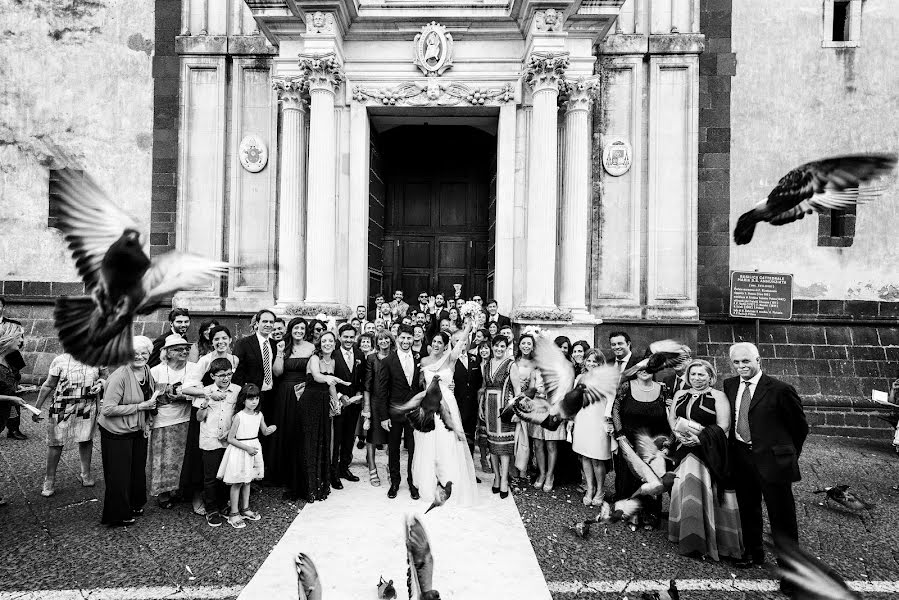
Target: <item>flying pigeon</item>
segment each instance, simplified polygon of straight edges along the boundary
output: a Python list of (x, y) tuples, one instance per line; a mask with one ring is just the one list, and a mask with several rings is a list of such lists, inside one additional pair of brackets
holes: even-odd
[[(656, 496), (669, 489), (675, 477), (664, 472), (667, 456), (660, 447), (665, 443), (650, 437), (644, 433), (638, 433), (635, 440), (640, 452), (635, 451), (626, 437), (622, 435), (617, 439), (621, 453), (632, 472), (644, 482), (638, 490), (633, 493), (632, 498), (643, 496)], [(660, 474), (656, 472), (657, 469), (664, 471)], [(653, 462), (653, 467), (647, 461)], [(661, 477), (665, 477), (664, 482)]]
[(432, 379), (426, 390), (415, 395), (406, 403), (396, 408), (397, 412), (405, 413), (410, 423), (414, 429), (423, 432), (429, 432), (435, 429), (435, 416), (438, 412), (446, 428), (459, 434), (458, 426), (452, 416), (447, 405), (444, 401), (439, 385), (440, 377), (436, 374)]
[(433, 581), (434, 563), (427, 534), (420, 519), (415, 515), (406, 515), (405, 534), (407, 553), (407, 580), (408, 592), (410, 600), (439, 600), (439, 593), (432, 589)]
[(817, 494), (822, 493), (826, 493), (826, 500), (832, 500), (848, 509), (856, 511), (873, 508), (875, 505), (865, 502), (853, 493), (848, 491), (849, 485), (841, 484), (843, 485), (830, 486), (820, 489), (816, 489), (813, 493)]
[(576, 535), (581, 538), (587, 538), (589, 534), (590, 527), (590, 523), (586, 521), (579, 521), (568, 528)]
[(875, 198), (883, 192), (884, 187), (869, 185), (874, 179), (889, 174), (897, 165), (897, 155), (893, 153), (874, 153), (839, 156), (806, 163), (792, 170), (780, 179), (777, 185), (769, 194), (767, 198), (739, 217), (734, 232), (734, 240), (739, 246), (751, 242), (757, 222), (767, 222), (776, 226), (792, 222), (814, 212), (822, 212), (828, 209), (843, 209), (858, 203)]
[(377, 586), (379, 600), (394, 600), (398, 597), (393, 583), (393, 580), (385, 581), (382, 575)]
[(164, 298), (181, 290), (193, 288), (205, 283), (211, 278), (226, 274), (229, 264), (174, 251), (150, 259), (143, 250), (137, 223), (113, 203), (90, 175), (76, 176), (73, 171), (65, 170), (61, 172), (57, 190), (59, 217), (58, 223), (89, 296), (58, 297), (53, 317), (63, 348), (77, 360), (91, 366), (114, 365), (122, 364), (133, 357), (132, 324), (135, 314), (147, 314), (153, 311)]
[(665, 369), (672, 368), (676, 370), (685, 366), (691, 360), (691, 352), (689, 347), (673, 340), (662, 340), (650, 344), (649, 348), (651, 355), (636, 363), (621, 374), (625, 377), (630, 377), (641, 370), (645, 370), (649, 373), (654, 374)]
[(792, 540), (775, 531), (774, 536), (775, 549), (778, 556), (779, 572), (784, 581), (794, 585), (796, 590), (791, 597), (801, 600), (852, 600), (861, 599), (860, 595), (850, 589), (842, 578), (830, 567), (803, 550)]
[(641, 596), (642, 600), (679, 600), (679, 592), (674, 579), (671, 579), (669, 583), (669, 587), (667, 591), (644, 592)]
[(576, 386), (573, 367), (558, 347), (548, 337), (540, 336), (536, 339), (535, 360), (543, 380), (547, 398), (520, 396), (516, 399), (513, 407), (517, 415), (524, 421), (540, 425), (548, 430), (555, 431), (563, 421), (572, 419), (583, 406), (605, 399), (609, 402), (613, 401), (621, 373), (614, 366), (608, 365), (597, 366), (586, 373)]
[(448, 481), (445, 486), (438, 481), (435, 490), (434, 500), (430, 506), (425, 512), (425, 514), (434, 508), (442, 506), (450, 498), (452, 491), (452, 481)]
[(305, 553), (299, 553), (295, 558), (295, 563), (298, 576), (298, 595), (300, 600), (321, 600), (322, 596), (322, 588), (316, 568), (312, 560)]

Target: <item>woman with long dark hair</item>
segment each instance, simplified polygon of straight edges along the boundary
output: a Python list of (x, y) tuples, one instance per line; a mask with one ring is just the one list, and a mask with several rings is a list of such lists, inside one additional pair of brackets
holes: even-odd
[(284, 350), (278, 352), (273, 363), (273, 374), (278, 378), (275, 390), (271, 397), (271, 408), (269, 412), (270, 424), (278, 427), (280, 434), (269, 439), (265, 447), (266, 479), (277, 485), (288, 484), (294, 471), (292, 467), (297, 456), (299, 439), (301, 434), (297, 427), (297, 412), (299, 401), (305, 386), (307, 365), (316, 348), (307, 338), (308, 328), (306, 320), (301, 317), (295, 317), (287, 324)]
[(214, 351), (211, 334), (213, 329), (219, 326), (219, 322), (215, 318), (201, 322), (199, 329), (198, 340), (196, 343), (196, 356), (201, 357)]
[(363, 410), (362, 414), (364, 419), (363, 428), (366, 432), (366, 447), (367, 463), (370, 475), (370, 484), (376, 487), (380, 486), (380, 480), (375, 460), (376, 446), (388, 443), (388, 433), (381, 426), (379, 420), (371, 418), (372, 398), (377, 397), (378, 391), (378, 376), (382, 367), (382, 362), (395, 348), (395, 341), (391, 333), (382, 329), (375, 335), (375, 344), (376, 350), (366, 357), (367, 364), (365, 384), (363, 395)]

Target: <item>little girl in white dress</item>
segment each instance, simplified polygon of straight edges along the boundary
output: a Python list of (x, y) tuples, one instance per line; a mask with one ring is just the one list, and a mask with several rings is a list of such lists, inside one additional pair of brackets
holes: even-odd
[(230, 513), (227, 521), (233, 527), (239, 529), (245, 527), (244, 519), (255, 521), (260, 520), (260, 515), (249, 509), (250, 482), (264, 478), (264, 463), (258, 434), (270, 435), (277, 429), (276, 425), (266, 426), (263, 415), (259, 411), (260, 391), (257, 385), (247, 383), (241, 390), (235, 404), (235, 412), (227, 440), (229, 445), (226, 449), (217, 473), (217, 478), (230, 485)]

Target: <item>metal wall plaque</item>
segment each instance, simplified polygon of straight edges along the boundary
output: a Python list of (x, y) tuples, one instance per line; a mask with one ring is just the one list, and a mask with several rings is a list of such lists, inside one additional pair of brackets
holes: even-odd
[(244, 137), (239, 144), (238, 154), (241, 165), (248, 171), (252, 173), (256, 173), (262, 170), (266, 166), (268, 157), (267, 147), (263, 141), (256, 135), (251, 134)]
[(730, 316), (759, 319), (776, 319), (789, 320), (792, 315), (792, 286), (793, 274), (764, 273), (753, 271), (747, 272), (731, 271), (730, 302)]
[(618, 137), (611, 137), (606, 139), (602, 155), (602, 163), (604, 168), (609, 175), (616, 176), (621, 176), (628, 172), (632, 165), (633, 155), (631, 145), (624, 138)]

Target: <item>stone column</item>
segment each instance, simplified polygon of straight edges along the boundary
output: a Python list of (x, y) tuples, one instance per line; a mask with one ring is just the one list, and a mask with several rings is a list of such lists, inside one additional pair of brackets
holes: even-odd
[(300, 54), (300, 65), (310, 96), (309, 163), (307, 181), (307, 238), (306, 268), (307, 278), (305, 302), (324, 303), (337, 303), (337, 268), (336, 261), (337, 239), (336, 183), (335, 163), (336, 139), (334, 110), (336, 89), (344, 78), (339, 61), (334, 53), (312, 55)]
[(588, 317), (585, 299), (588, 245), (590, 186), (590, 143), (589, 112), (593, 94), (598, 84), (597, 78), (582, 77), (575, 81), (569, 81), (566, 86), (569, 97), (566, 104), (565, 121), (565, 145), (563, 175), (564, 179), (561, 218), (560, 285), (560, 307), (571, 309), (575, 316)]
[(532, 101), (533, 106), (531, 129), (529, 141), (526, 244), (526, 284), (523, 306), (530, 308), (555, 308), (555, 271), (556, 221), (558, 182), (558, 119), (557, 115), (559, 88), (568, 64), (568, 52), (534, 52), (529, 56), (526, 71), (526, 82), (533, 88)]
[(278, 304), (300, 303), (305, 297), (305, 225), (306, 213), (304, 120), (306, 109), (304, 96), (307, 84), (301, 78), (276, 78), (272, 82), (280, 100), (282, 115), (280, 154), (281, 158), (279, 189), (280, 201), (278, 279)]

